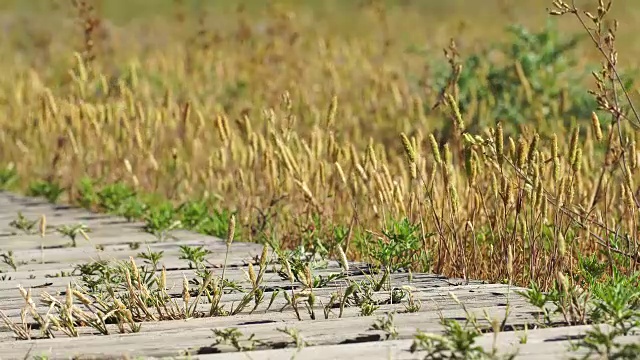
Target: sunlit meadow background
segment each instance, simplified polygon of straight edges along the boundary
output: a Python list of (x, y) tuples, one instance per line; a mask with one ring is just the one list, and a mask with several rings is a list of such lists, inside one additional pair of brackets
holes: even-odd
[[(0, 1), (0, 69), (0, 181), (4, 188), (142, 219), (182, 219), (184, 227), (223, 237), (230, 212), (238, 211), (238, 241), (257, 241), (337, 257), (339, 245), (350, 259), (394, 263), (410, 260), (412, 270), (526, 284), (532, 280), (546, 287), (558, 271), (572, 271), (581, 256), (613, 259), (589, 232), (613, 243), (619, 251), (636, 254), (635, 240), (621, 241), (598, 226), (577, 226), (590, 218), (634, 239), (636, 210), (626, 204), (619, 168), (603, 165), (610, 118), (599, 111), (604, 140), (596, 141), (591, 118), (596, 103), (586, 90), (595, 88), (590, 72), (599, 69), (601, 57), (585, 36), (565, 47), (575, 34), (585, 34), (574, 17), (552, 18), (545, 12), (551, 0), (354, 1), (350, 0), (230, 1), (110, 0), (86, 2), (95, 8), (87, 13), (72, 1), (5, 1)], [(504, 153), (517, 164), (518, 152), (528, 152), (537, 131), (539, 138), (526, 162), (548, 194), (542, 198), (506, 165), (501, 168), (478, 148), (465, 144), (446, 104), (432, 109), (451, 71), (443, 50), (455, 39), (463, 69), (456, 95), (467, 133), (483, 136), (500, 121), (504, 130)], [(610, 15), (621, 23), (617, 39), (621, 72), (633, 80), (640, 56), (640, 2), (617, 0)], [(579, 126), (580, 165), (571, 162), (570, 138)], [(573, 220), (554, 205), (556, 196), (563, 196), (564, 206), (582, 215)], [(635, 152), (634, 131), (624, 125), (626, 143), (616, 145)], [(412, 166), (400, 134), (405, 134), (417, 158)], [(551, 159), (553, 133), (558, 137), (558, 161)], [(620, 258), (624, 268), (634, 269), (635, 262)], [(593, 11), (598, 1), (578, 1)], [(187, 211), (208, 208), (199, 218)], [(630, 82), (632, 97), (638, 93)]]

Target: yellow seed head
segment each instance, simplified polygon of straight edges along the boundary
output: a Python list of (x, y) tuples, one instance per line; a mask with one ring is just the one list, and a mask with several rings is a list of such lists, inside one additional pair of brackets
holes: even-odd
[(162, 268), (160, 280), (160, 289), (165, 290), (167, 285), (166, 273), (166, 269), (164, 264), (162, 267)]
[(562, 177), (558, 185), (558, 194), (557, 196), (558, 206), (561, 206), (560, 207), (564, 205), (565, 187), (566, 187), (565, 182), (565, 177)]
[(444, 146), (444, 164), (448, 166), (452, 165), (452, 154), (450, 150), (450, 147), (448, 143), (445, 143)]
[(349, 266), (346, 255), (344, 251), (340, 245), (337, 245), (338, 250), (340, 259), (340, 262), (345, 272), (349, 270)]
[(249, 263), (248, 267), (248, 271), (249, 279), (254, 287), (258, 286), (257, 285), (257, 277), (254, 269), (253, 264)]
[(535, 209), (538, 209), (540, 205), (542, 200), (543, 190), (542, 181), (538, 181), (534, 195), (534, 198), (533, 205)]
[(592, 118), (591, 116), (592, 122), (593, 130), (595, 137), (597, 141), (601, 141), (603, 139), (603, 135), (599, 119), (596, 113), (592, 111)]
[(414, 162), (413, 162), (409, 164), (410, 170), (410, 174), (412, 179), (416, 179), (417, 177), (417, 164)]
[(377, 170), (377, 160), (373, 146), (371, 139), (369, 144), (367, 152), (368, 152), (369, 159), (374, 170)]
[(70, 283), (68, 283), (66, 289), (65, 304), (67, 308), (67, 309), (71, 309), (73, 305), (73, 291), (72, 291)]
[(536, 133), (533, 138), (529, 146), (529, 151), (527, 155), (527, 159), (529, 163), (529, 167), (533, 165), (534, 158), (534, 154), (537, 150), (537, 148), (539, 141), (539, 134)]
[(453, 96), (449, 94), (445, 94), (445, 97), (447, 102), (453, 113), (454, 117), (454, 124), (456, 128), (456, 130), (460, 131), (464, 130), (465, 125), (461, 115), (459, 107), (456, 101)]
[(559, 287), (562, 292), (565, 293), (568, 291), (568, 284), (567, 279), (562, 272), (558, 271), (557, 273), (557, 277), (556, 279)]
[(368, 176), (365, 171), (363, 167), (358, 163), (355, 167), (356, 167), (356, 172), (357, 170), (358, 174), (363, 181), (366, 182), (368, 181)]
[(478, 164), (477, 159), (475, 155), (475, 151), (471, 149), (470, 159), (469, 163), (470, 167), (469, 178), (470, 186), (475, 186), (477, 178), (478, 170)]
[(236, 216), (235, 214), (231, 214), (229, 221), (227, 236), (226, 242), (226, 246), (228, 247), (232, 244), (235, 233), (236, 221)]
[(453, 211), (454, 216), (457, 215), (459, 207), (459, 200), (457, 190), (455, 186), (451, 183), (449, 185), (449, 193), (451, 201), (451, 204)]
[(577, 148), (575, 156), (574, 161), (572, 165), (572, 169), (575, 173), (579, 173), (581, 168), (582, 162), (582, 150), (581, 148)]
[(526, 161), (527, 151), (527, 144), (524, 138), (521, 137), (518, 142), (518, 148), (517, 167), (521, 169), (523, 169), (525, 165)]
[(263, 246), (263, 247), (260, 259), (260, 268), (262, 269), (266, 265), (268, 256), (268, 248), (267, 246)]
[(509, 137), (509, 151), (508, 156), (515, 160), (517, 160), (517, 147), (515, 142), (513, 138), (511, 137)]
[(289, 280), (292, 282), (294, 281), (294, 277), (289, 261), (285, 258), (283, 258), (282, 261), (284, 267)]
[(559, 253), (561, 257), (564, 257), (566, 253), (566, 244), (565, 239), (562, 233), (559, 233), (559, 235), (557, 239), (557, 244)]
[(347, 180), (343, 170), (339, 163), (337, 162), (334, 163), (334, 164), (342, 182), (345, 186), (347, 184)]
[(433, 134), (429, 134), (429, 141), (434, 158), (436, 164), (441, 164), (442, 160), (440, 153), (438, 144)]
[(553, 175), (554, 181), (557, 183), (559, 181), (561, 173), (561, 168), (559, 156), (558, 158), (557, 156), (553, 158)]
[(40, 218), (39, 228), (41, 237), (44, 237), (46, 233), (46, 217), (43, 213)]
[(139, 277), (139, 271), (135, 262), (134, 258), (131, 255), (130, 257), (130, 261), (132, 268), (133, 274), (133, 278), (138, 279)]
[(567, 198), (567, 203), (572, 203), (575, 193), (575, 182), (571, 181), (570, 180), (567, 184), (568, 189)]
[(92, 304), (92, 301), (84, 294), (77, 290), (73, 290), (73, 295), (79, 300), (86, 306), (88, 306)]
[(496, 134), (495, 133), (496, 138), (495, 140), (496, 146), (496, 150), (498, 158), (498, 162), (501, 164), (503, 163), (504, 147), (504, 135), (503, 130), (502, 123), (499, 122), (497, 125)]
[(182, 292), (182, 297), (185, 303), (188, 303), (191, 296), (190, 296), (188, 280), (187, 280), (186, 276), (183, 275)]
[(570, 142), (570, 144), (569, 163), (572, 164), (574, 163), (578, 147), (579, 133), (579, 127), (576, 127), (573, 132), (572, 135)]
[(308, 287), (310, 287), (310, 289), (313, 285), (313, 279), (311, 273), (310, 267), (307, 265), (305, 268), (305, 275), (307, 282)]
[(415, 162), (416, 156), (415, 152), (411, 143), (406, 134), (402, 133), (401, 134), (401, 138), (405, 152), (406, 155), (409, 161), (409, 163), (411, 163)]

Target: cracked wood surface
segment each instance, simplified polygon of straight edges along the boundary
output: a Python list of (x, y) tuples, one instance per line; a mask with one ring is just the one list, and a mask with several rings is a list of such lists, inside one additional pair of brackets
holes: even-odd
[[(422, 305), (418, 312), (405, 313), (405, 304), (382, 303), (372, 316), (361, 316), (359, 307), (345, 307), (342, 317), (338, 318), (338, 309), (332, 309), (326, 320), (322, 305), (328, 302), (332, 293), (344, 291), (345, 280), (337, 280), (314, 290), (317, 297), (313, 320), (303, 307), (299, 321), (282, 296), (278, 296), (267, 310), (272, 292), (279, 288), (289, 289), (297, 285), (283, 279), (270, 267), (264, 275), (265, 302), (252, 311), (250, 306), (238, 315), (152, 322), (143, 322), (139, 333), (119, 334), (115, 325), (109, 325), (110, 335), (98, 335), (93, 328), (79, 327), (79, 337), (71, 338), (61, 333), (52, 339), (18, 340), (10, 329), (0, 322), (0, 359), (21, 359), (30, 356), (46, 356), (50, 359), (139, 357), (148, 358), (185, 357), (208, 359), (285, 359), (294, 356), (299, 359), (419, 359), (424, 354), (408, 352), (416, 330), (441, 334), (440, 316), (464, 322), (466, 314), (448, 294), (453, 293), (485, 325), (484, 315), (501, 320), (509, 308), (508, 330), (528, 328), (526, 343), (520, 344), (521, 330), (500, 333), (498, 344), (501, 351), (520, 350), (518, 358), (529, 359), (566, 358), (569, 341), (558, 336), (581, 334), (585, 328), (575, 327), (530, 330), (540, 313), (514, 291), (524, 289), (475, 281), (466, 282), (430, 274), (392, 274), (389, 279), (393, 287), (411, 286), (414, 296)], [(12, 251), (17, 270), (0, 263), (0, 308), (11, 321), (19, 322), (24, 301), (18, 290), (18, 285), (31, 290), (39, 312), (44, 315), (49, 307), (38, 303), (39, 295), (43, 290), (59, 298), (68, 284), (79, 281), (80, 274), (76, 266), (98, 260), (121, 261), (134, 257), (137, 263), (143, 264), (136, 254), (148, 250), (165, 252), (160, 263), (166, 266), (168, 292), (180, 303), (182, 277), (193, 278), (195, 273), (179, 255), (179, 245), (203, 246), (210, 251), (207, 266), (219, 275), (224, 260), (226, 247), (222, 239), (181, 230), (173, 231), (173, 237), (158, 243), (153, 235), (141, 231), (144, 224), (68, 206), (49, 204), (42, 200), (0, 192), (0, 254)], [(245, 275), (248, 267), (262, 251), (262, 245), (235, 241), (232, 245), (225, 277), (246, 286), (248, 282)], [(245, 338), (252, 335), (265, 346), (248, 352), (238, 352), (229, 345), (214, 344), (213, 329), (231, 328), (239, 329)], [(48, 231), (43, 239), (37, 232), (30, 234), (11, 226), (10, 222), (17, 218), (18, 212), (32, 221), (46, 215)], [(79, 236), (76, 248), (65, 246), (70, 241), (54, 231), (57, 226), (82, 223), (90, 227), (89, 242)], [(372, 325), (381, 315), (395, 310), (394, 322), (399, 336), (394, 340), (386, 339), (384, 331), (372, 329)], [(350, 263), (349, 279), (359, 281), (367, 279), (367, 268), (364, 264)], [(296, 329), (308, 344), (299, 351), (290, 337), (278, 329)], [(342, 270), (336, 261), (328, 261), (326, 267), (314, 271), (314, 275), (328, 275)], [(222, 302), (227, 309), (241, 300), (241, 292), (223, 295)], [(481, 338), (480, 345), (489, 348), (494, 338), (489, 333)], [(382, 301), (389, 298), (389, 291), (379, 291), (373, 298)], [(207, 310), (209, 304), (202, 300), (197, 309)]]

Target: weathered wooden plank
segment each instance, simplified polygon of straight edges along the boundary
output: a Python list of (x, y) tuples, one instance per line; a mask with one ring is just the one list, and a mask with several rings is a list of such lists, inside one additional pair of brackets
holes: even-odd
[[(123, 231), (119, 232), (111, 231), (101, 233), (97, 230), (87, 234), (90, 239), (89, 246), (100, 246), (126, 245), (132, 243), (146, 244), (147, 243), (174, 243), (184, 241), (200, 241), (208, 243), (219, 242), (223, 240), (213, 237), (185, 231), (175, 231), (170, 234), (176, 239), (167, 238), (163, 242), (159, 242), (154, 235), (140, 231)], [(52, 233), (46, 235), (44, 239), (36, 235), (28, 235), (6, 236), (0, 237), (0, 247), (1, 251), (11, 250), (16, 251), (21, 250), (40, 249), (40, 245), (44, 243), (45, 248), (60, 247), (71, 243), (70, 239), (58, 233)], [(87, 241), (78, 235), (77, 242), (77, 246), (87, 246)]]
[[(142, 253), (146, 254), (148, 250), (146, 244), (137, 249), (131, 249), (127, 246), (111, 247), (105, 247), (104, 250), (86, 246), (71, 248), (44, 249), (43, 253), (40, 249), (14, 251), (12, 256), (19, 272), (30, 272), (36, 270), (58, 270), (64, 266), (68, 267), (74, 264), (82, 264), (100, 260), (119, 261), (128, 260), (132, 256), (138, 264), (142, 265), (144, 260), (137, 255)], [(180, 258), (181, 254), (179, 245), (200, 246), (211, 252), (205, 258), (208, 263), (218, 266), (223, 266), (226, 252), (225, 244), (215, 240), (208, 243), (203, 241), (191, 242), (175, 242), (172, 247), (167, 246), (161, 247), (156, 244), (149, 244), (149, 248), (155, 252), (164, 251), (161, 261), (167, 268), (182, 268), (188, 266), (188, 261)], [(229, 255), (234, 258), (241, 257), (249, 260), (258, 255), (262, 252), (262, 246), (257, 244), (237, 243), (230, 248)], [(10, 270), (8, 266), (3, 265), (0, 269)]]

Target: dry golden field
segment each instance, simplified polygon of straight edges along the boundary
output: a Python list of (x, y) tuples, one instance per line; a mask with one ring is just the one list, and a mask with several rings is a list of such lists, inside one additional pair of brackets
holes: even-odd
[[(612, 116), (617, 98), (622, 111), (628, 111), (622, 91), (604, 77), (602, 96), (611, 108), (596, 110), (596, 82), (590, 71), (600, 72), (603, 56), (589, 37), (582, 36), (574, 47), (564, 45), (574, 34), (587, 34), (572, 14), (552, 17), (546, 11), (553, 1), (373, 1), (215, 1), (205, 7), (206, 1), (0, 1), (0, 25), (10, 37), (0, 44), (0, 185), (4, 188), (162, 224), (179, 218), (185, 227), (223, 237), (230, 212), (238, 211), (238, 240), (266, 242), (335, 257), (344, 249), (348, 258), (377, 262), (390, 266), (408, 261), (413, 271), (429, 271), (455, 276), (549, 286), (559, 272), (572, 273), (583, 255), (632, 272), (638, 264), (638, 160), (633, 113), (614, 123)], [(633, 79), (638, 66), (640, 2), (617, 0), (601, 24), (604, 28), (620, 22), (615, 43), (621, 80)], [(458, 54), (449, 63), (444, 51), (454, 39)], [(576, 2), (596, 15), (597, 0)], [(453, 71), (460, 67), (457, 85), (445, 86)], [(638, 98), (634, 83), (626, 87), (631, 98)], [(200, 218), (186, 210), (207, 209)], [(506, 30), (509, 25), (522, 26), (512, 34)], [(551, 20), (556, 28), (544, 27)]]

